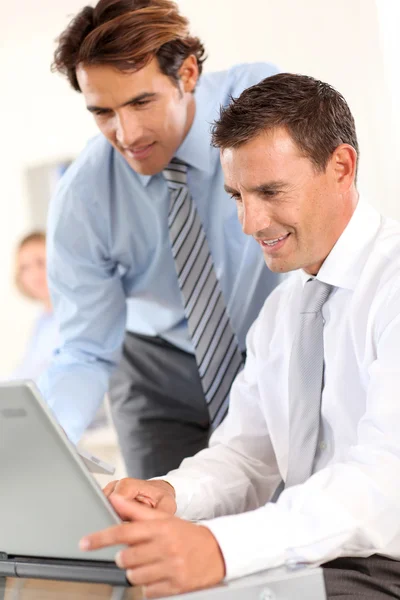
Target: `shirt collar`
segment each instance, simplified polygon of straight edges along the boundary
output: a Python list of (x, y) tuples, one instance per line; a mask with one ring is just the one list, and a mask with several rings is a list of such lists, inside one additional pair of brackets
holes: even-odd
[[(193, 167), (202, 171), (209, 172), (210, 168), (211, 154), (212, 150), (210, 132), (211, 124), (208, 118), (210, 111), (206, 101), (200, 97), (201, 93), (201, 80), (196, 90), (195, 95), (196, 104), (194, 120), (190, 129), (184, 140), (175, 153), (175, 157), (186, 163), (189, 167)], [(153, 176), (149, 175), (142, 175), (138, 174), (140, 180), (145, 187)]]
[[(354, 290), (361, 274), (373, 242), (379, 230), (381, 223), (381, 216), (373, 207), (360, 199), (348, 224), (322, 265), (316, 277), (320, 280), (336, 287)], [(301, 269), (300, 274), (303, 285), (311, 276)]]

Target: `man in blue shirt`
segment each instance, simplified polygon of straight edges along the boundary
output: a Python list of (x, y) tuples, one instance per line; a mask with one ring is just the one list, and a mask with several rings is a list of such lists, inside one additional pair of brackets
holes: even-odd
[(187, 22), (170, 0), (100, 0), (96, 7), (84, 7), (61, 35), (53, 67), (67, 76), (74, 89), (80, 91), (102, 134), (90, 142), (63, 178), (50, 206), (48, 257), (50, 287), (60, 328), (61, 344), (50, 367), (39, 386), (69, 437), (76, 442), (94, 415), (109, 384), (113, 415), (128, 473), (139, 478), (150, 478), (177, 467), (181, 461), (207, 445), (210, 429), (223, 419), (228, 405), (230, 385), (242, 365), (247, 330), (279, 277), (266, 270), (256, 242), (243, 234), (237, 218), (235, 204), (224, 191), (218, 151), (210, 145), (210, 126), (221, 108), (245, 88), (277, 72), (270, 64), (239, 65), (228, 71), (201, 76), (205, 51), (199, 39), (190, 35)]

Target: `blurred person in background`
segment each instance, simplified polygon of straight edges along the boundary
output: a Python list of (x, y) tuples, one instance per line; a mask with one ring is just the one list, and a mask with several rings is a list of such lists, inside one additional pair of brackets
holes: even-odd
[[(47, 281), (46, 264), (46, 235), (44, 231), (37, 230), (29, 233), (20, 240), (17, 246), (15, 256), (15, 282), (18, 289), (25, 297), (36, 302), (40, 307), (40, 311), (37, 317), (23, 357), (8, 379), (28, 379), (36, 381), (50, 364), (53, 354), (59, 343), (59, 328), (53, 310)], [(91, 435), (95, 429), (103, 433), (103, 428), (108, 428), (109, 423), (104, 408), (100, 407), (90, 425)], [(88, 446), (88, 435), (83, 441)], [(104, 430), (104, 435), (109, 437), (108, 431)], [(98, 444), (101, 448), (101, 438)]]
[(23, 358), (11, 375), (11, 379), (29, 379), (36, 380), (43, 373), (50, 363), (53, 353), (59, 342), (59, 335), (58, 326), (53, 311), (47, 282), (46, 267), (46, 234), (42, 231), (33, 231), (21, 239), (17, 246), (15, 256), (15, 282), (18, 289), (23, 295), (37, 303), (40, 307), (40, 311), (37, 317)]
[(269, 63), (238, 65), (224, 72), (201, 74), (206, 52), (200, 40), (190, 34), (188, 21), (170, 0), (100, 0), (96, 6), (84, 6), (60, 36), (53, 68), (67, 77), (74, 90), (80, 92), (102, 135), (92, 140), (63, 177), (51, 202), (48, 227), (49, 281), (61, 334), (61, 345), (50, 367), (40, 383), (44, 396), (71, 440), (76, 442), (85, 430), (109, 385), (114, 421), (129, 475), (147, 479), (177, 467), (184, 458), (207, 446), (210, 431), (222, 421), (228, 408), (230, 385), (243, 363), (246, 333), (280, 276), (266, 269), (255, 240), (245, 237), (237, 218), (235, 203), (224, 190), (218, 149), (211, 147), (210, 126), (220, 108), (249, 86), (278, 71)]

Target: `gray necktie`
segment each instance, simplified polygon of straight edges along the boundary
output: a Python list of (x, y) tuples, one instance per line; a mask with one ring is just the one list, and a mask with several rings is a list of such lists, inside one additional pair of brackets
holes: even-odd
[(291, 352), (289, 371), (289, 446), (288, 471), (285, 484), (285, 488), (305, 482), (312, 473), (318, 440), (319, 432), (322, 388), (324, 383), (324, 357), (322, 308), (333, 287), (316, 279), (311, 278), (305, 284), (301, 301), (299, 320)]
[(203, 227), (187, 185), (187, 165), (174, 158), (163, 172), (170, 191), (170, 207), (168, 221), (170, 241), (189, 330), (195, 350), (195, 356), (203, 389), (208, 407), (212, 425), (217, 426), (224, 418), (228, 409), (228, 403), (230, 388), (235, 377), (241, 368), (243, 363), (236, 336), (232, 328), (217, 278)]

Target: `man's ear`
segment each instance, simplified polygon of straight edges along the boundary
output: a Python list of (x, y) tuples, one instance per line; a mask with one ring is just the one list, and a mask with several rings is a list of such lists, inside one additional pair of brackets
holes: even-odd
[(183, 92), (191, 93), (195, 89), (199, 76), (199, 70), (197, 60), (195, 55), (190, 55), (185, 59), (180, 68), (178, 72), (180, 79), (182, 87)]
[(350, 144), (342, 144), (336, 148), (331, 157), (330, 161), (332, 170), (337, 184), (340, 189), (341, 193), (347, 192), (355, 181), (357, 164), (357, 152)]

